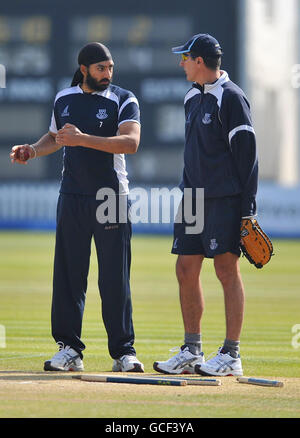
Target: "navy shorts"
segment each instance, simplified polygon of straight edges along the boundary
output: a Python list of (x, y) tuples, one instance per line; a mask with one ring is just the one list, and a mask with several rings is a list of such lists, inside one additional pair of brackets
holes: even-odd
[[(174, 235), (171, 253), (182, 255), (203, 255), (208, 258), (214, 258), (214, 256), (228, 252), (234, 253), (239, 257), (241, 253), (240, 248), (240, 233), (241, 211), (241, 199), (240, 195), (221, 198), (212, 198), (204, 200), (204, 226), (202, 231), (198, 234), (186, 234), (186, 226), (190, 227), (194, 224), (187, 224), (184, 220), (184, 215), (182, 212), (182, 222), (174, 224)], [(178, 207), (183, 213), (183, 199)], [(195, 216), (195, 201), (193, 204), (193, 213)]]

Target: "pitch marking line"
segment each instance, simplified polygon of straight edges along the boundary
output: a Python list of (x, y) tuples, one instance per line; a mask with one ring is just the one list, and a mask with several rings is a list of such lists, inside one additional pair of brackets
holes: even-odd
[(4, 357), (0, 358), (0, 360), (4, 360), (17, 359), (25, 359), (29, 358), (40, 357), (47, 356), (47, 354), (38, 354), (34, 355), (30, 355), (20, 356), (16, 356)]

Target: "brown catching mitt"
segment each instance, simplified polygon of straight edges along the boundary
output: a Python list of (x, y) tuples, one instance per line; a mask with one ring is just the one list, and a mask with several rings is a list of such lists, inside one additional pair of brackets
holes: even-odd
[(242, 219), (241, 224), (241, 241), (240, 246), (244, 256), (248, 259), (250, 263), (255, 265), (257, 269), (258, 268), (262, 268), (265, 264), (269, 262), (273, 253), (273, 247), (272, 243), (270, 239), (264, 232), (259, 225), (256, 219), (250, 218), (252, 219)]

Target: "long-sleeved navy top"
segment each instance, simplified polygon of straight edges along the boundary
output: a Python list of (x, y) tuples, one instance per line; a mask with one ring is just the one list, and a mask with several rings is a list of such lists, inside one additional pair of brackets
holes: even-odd
[(258, 179), (258, 164), (255, 134), (251, 119), (250, 105), (243, 91), (234, 83), (230, 80), (226, 71), (222, 71), (219, 79), (213, 83), (201, 86), (195, 82), (186, 95), (184, 102), (186, 120), (185, 125), (185, 141), (183, 178), (179, 188), (204, 188), (204, 198), (216, 198), (241, 194), (241, 217), (256, 215), (256, 198)]

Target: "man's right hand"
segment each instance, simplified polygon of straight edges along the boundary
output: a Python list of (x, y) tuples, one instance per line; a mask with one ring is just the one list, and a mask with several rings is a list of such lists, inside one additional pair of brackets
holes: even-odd
[(29, 159), (34, 157), (35, 155), (34, 149), (28, 144), (25, 144), (21, 145), (17, 145), (13, 146), (10, 155), (11, 161), (12, 163), (27, 164)]

